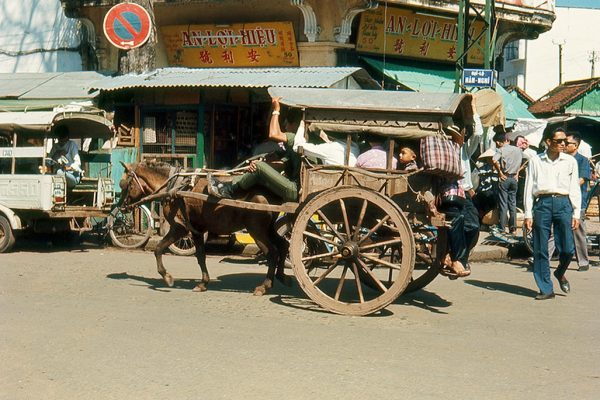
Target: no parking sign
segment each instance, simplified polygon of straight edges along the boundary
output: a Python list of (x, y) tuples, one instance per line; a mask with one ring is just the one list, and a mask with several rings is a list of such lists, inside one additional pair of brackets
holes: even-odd
[(106, 37), (115, 47), (126, 50), (136, 48), (144, 44), (149, 38), (151, 31), (151, 20), (149, 14), (142, 6), (132, 3), (122, 3), (116, 5), (109, 10), (104, 18), (103, 29)]

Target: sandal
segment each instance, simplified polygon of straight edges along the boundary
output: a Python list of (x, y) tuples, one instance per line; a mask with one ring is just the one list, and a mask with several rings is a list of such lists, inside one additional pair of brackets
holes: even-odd
[(455, 280), (458, 279), (459, 275), (457, 274), (451, 269), (447, 266), (443, 266), (439, 271), (440, 274), (447, 277), (451, 280)]
[(452, 262), (448, 256), (444, 259), (444, 264), (440, 270), (440, 274), (447, 277), (452, 280), (468, 276), (471, 274), (471, 270), (466, 270), (463, 266), (459, 261)]

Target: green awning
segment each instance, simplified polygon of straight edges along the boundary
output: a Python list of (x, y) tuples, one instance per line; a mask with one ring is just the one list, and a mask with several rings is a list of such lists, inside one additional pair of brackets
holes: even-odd
[[(413, 65), (408, 62), (402, 63), (396, 60), (392, 61), (388, 60), (384, 63), (380, 60), (364, 56), (360, 58), (365, 61), (368, 65), (408, 90), (424, 92), (445, 93), (453, 93), (455, 84), (455, 73), (454, 69), (442, 66), (440, 67), (426, 67), (419, 65)], [(502, 96), (505, 109), (506, 119), (514, 122), (520, 118), (526, 118), (535, 119), (535, 116), (529, 112), (526, 105), (519, 99), (509, 93), (501, 85), (496, 85), (496, 92)]]

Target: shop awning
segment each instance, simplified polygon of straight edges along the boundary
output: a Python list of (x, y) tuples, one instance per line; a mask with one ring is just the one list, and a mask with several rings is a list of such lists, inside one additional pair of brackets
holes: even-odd
[(113, 77), (108, 77), (98, 82), (91, 88), (106, 91), (111, 91), (138, 88), (171, 88), (194, 87), (236, 87), (255, 88), (278, 87), (307, 87), (353, 89), (376, 89), (380, 87), (364, 69), (356, 67), (301, 67), (299, 68), (202, 68), (198, 69), (186, 68), (164, 68), (142, 74), (130, 74)]
[(66, 105), (74, 102), (90, 100), (97, 96), (98, 92), (90, 92), (90, 87), (97, 81), (106, 76), (92, 71), (82, 71), (78, 72), (44, 73), (0, 73), (0, 111), (51, 110), (56, 107)]
[[(380, 60), (368, 57), (361, 57), (368, 65), (383, 74), (384, 76), (393, 80), (402, 87), (408, 90), (424, 92), (445, 93), (450, 93), (454, 91), (455, 81), (455, 70), (445, 67), (429, 67), (417, 66), (406, 63), (386, 60), (385, 64)], [(536, 118), (527, 109), (524, 104), (509, 93), (501, 85), (496, 85), (496, 92), (501, 95), (504, 104), (506, 119), (514, 122), (520, 118)]]

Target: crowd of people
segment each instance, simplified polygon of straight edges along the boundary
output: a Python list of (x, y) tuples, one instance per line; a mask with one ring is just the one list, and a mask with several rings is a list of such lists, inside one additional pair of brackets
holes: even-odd
[[(539, 292), (535, 299), (548, 299), (554, 297), (550, 273), (549, 261), (556, 246), (559, 254), (559, 265), (554, 274), (562, 291), (568, 293), (571, 287), (564, 273), (575, 254), (581, 272), (589, 269), (590, 263), (587, 251), (584, 219), (590, 181), (592, 177), (589, 158), (580, 154), (581, 138), (577, 133), (568, 133), (561, 129), (547, 132), (543, 139), (545, 150), (539, 153), (531, 148), (525, 136), (516, 136), (511, 142), (508, 132), (500, 125), (494, 127), (493, 147), (481, 153), (484, 130), (473, 100), (472, 117), (462, 128), (451, 125), (443, 129), (458, 145), (462, 174), (460, 179), (440, 181), (437, 191), (440, 200), (437, 204), (438, 210), (446, 215), (448, 226), (448, 252), (440, 272), (452, 279), (468, 276), (471, 270), (468, 256), (477, 243), (484, 216), (494, 209), (498, 209), (498, 224), (491, 229), (511, 236), (517, 232), (517, 200), (520, 189), (519, 177), (525, 175), (523, 202), (525, 213), (525, 227), (533, 231), (533, 273)], [(350, 154), (346, 154), (346, 142), (334, 134), (317, 131), (318, 143), (307, 142), (303, 134), (296, 134), (291, 132), (304, 132), (303, 122), (290, 111), (281, 126), (279, 117), (281, 113), (280, 98), (272, 101), (272, 115), (269, 126), (269, 140), (278, 143), (284, 156), (277, 160), (254, 160), (250, 162), (246, 173), (235, 177), (231, 182), (222, 182), (209, 175), (209, 193), (217, 197), (230, 198), (259, 184), (285, 201), (298, 201), (300, 155), (297, 150), (302, 146), (304, 156), (311, 157), (326, 165), (346, 165), (364, 168), (390, 168), (412, 171), (420, 168), (418, 150), (409, 146), (402, 146), (396, 156), (389, 160), (384, 137), (367, 134), (368, 149), (361, 153), (357, 145), (352, 142)], [(477, 166), (478, 184), (473, 183), (472, 165)], [(472, 163), (474, 154), (478, 154), (477, 163)]]

